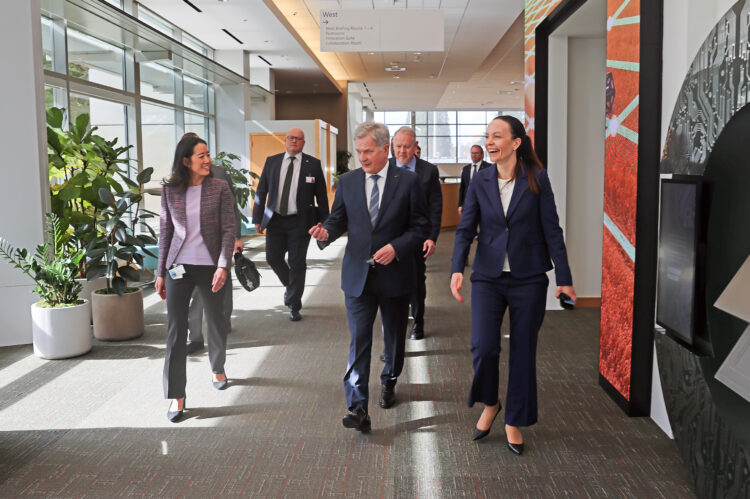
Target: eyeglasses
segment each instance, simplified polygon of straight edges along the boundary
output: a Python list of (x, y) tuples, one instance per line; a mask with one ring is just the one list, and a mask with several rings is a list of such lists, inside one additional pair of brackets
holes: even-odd
[(291, 141), (302, 141), (306, 140), (302, 137), (287, 136), (286, 139), (286, 140)]

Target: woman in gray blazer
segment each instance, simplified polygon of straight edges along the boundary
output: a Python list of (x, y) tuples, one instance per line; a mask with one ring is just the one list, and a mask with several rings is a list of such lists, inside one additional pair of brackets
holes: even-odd
[(225, 181), (212, 178), (211, 159), (205, 141), (196, 136), (188, 135), (181, 139), (176, 148), (171, 176), (163, 187), (161, 201), (159, 255), (155, 288), (160, 297), (167, 300), (168, 329), (163, 379), (165, 398), (172, 399), (167, 414), (169, 421), (176, 422), (182, 417), (185, 406), (186, 364), (186, 345), (189, 301), (194, 288), (198, 289), (204, 303), (207, 321), (207, 338), (214, 388), (225, 389), (228, 383), (224, 368), (226, 353), (226, 340), (230, 327), (228, 317), (222, 311), (226, 293), (231, 293), (230, 287), (226, 286), (235, 238), (234, 231), (234, 203), (229, 184)]

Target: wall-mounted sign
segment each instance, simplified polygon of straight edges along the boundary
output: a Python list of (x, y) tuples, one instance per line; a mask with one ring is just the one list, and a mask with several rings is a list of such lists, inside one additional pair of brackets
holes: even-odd
[(397, 52), (401, 51), (418, 52), (440, 52), (444, 50), (444, 22), (443, 11), (439, 9), (389, 9), (385, 10), (320, 10), (320, 46), (322, 52)]

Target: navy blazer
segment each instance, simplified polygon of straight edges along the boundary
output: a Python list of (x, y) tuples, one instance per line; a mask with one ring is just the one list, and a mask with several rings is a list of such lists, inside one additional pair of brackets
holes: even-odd
[(388, 265), (375, 264), (375, 285), (384, 296), (394, 297), (409, 294), (415, 284), (414, 254), (427, 238), (428, 226), (423, 196), (420, 191), (416, 175), (410, 171), (396, 167), (389, 167), (377, 218), (374, 227), (371, 222), (365, 194), (366, 174), (361, 168), (340, 175), (330, 216), (323, 224), (329, 235), (327, 241), (318, 243), (322, 249), (348, 231), (348, 239), (342, 266), (341, 286), (346, 295), (359, 297), (363, 292), (370, 268), (367, 261), (376, 251), (390, 243), (395, 248), (396, 258)]
[[(464, 203), (466, 192), (470, 183), (471, 179), (471, 170), (474, 163), (471, 163), (464, 166), (461, 173), (460, 180), (460, 187), (459, 194), (458, 207), (462, 207)], [(493, 165), (493, 163), (482, 161), (479, 166), (478, 172)]]
[(535, 194), (529, 187), (528, 174), (524, 165), (520, 165), (507, 214), (502, 209), (496, 168), (488, 168), (477, 173), (469, 186), (460, 221), (456, 233), (452, 262), (452, 273), (463, 272), (472, 242), (479, 226), (478, 244), (473, 266), (475, 272), (489, 278), (498, 278), (501, 274), (507, 250), (512, 277), (523, 278), (544, 273), (551, 269), (554, 261), (557, 286), (573, 285), (562, 231), (560, 227), (552, 190), (546, 170), (537, 168), (536, 175), (541, 193)]
[[(433, 164), (419, 158), (416, 158), (415, 172), (418, 178), (419, 184), (422, 192), (425, 197), (429, 226), (428, 234), (426, 238), (436, 242), (440, 233), (442, 213), (442, 191), (439, 176), (438, 168)], [(395, 158), (391, 157), (389, 160), (389, 167), (400, 168), (397, 164)]]
[[(297, 212), (300, 217), (300, 223), (299, 228), (306, 231), (320, 221), (325, 220), (329, 213), (328, 199), (325, 180), (321, 165), (320, 160), (312, 156), (302, 153), (301, 164), (296, 198)], [(281, 167), (285, 152), (267, 157), (256, 191), (252, 219), (253, 224), (260, 224), (261, 231), (265, 229), (273, 216), (278, 190)], [(309, 183), (308, 178), (315, 179)]]

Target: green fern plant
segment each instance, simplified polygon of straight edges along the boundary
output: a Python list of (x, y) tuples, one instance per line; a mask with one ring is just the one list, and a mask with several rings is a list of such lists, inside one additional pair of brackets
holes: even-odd
[[(232, 188), (235, 200), (237, 204), (241, 209), (247, 206), (249, 199), (255, 198), (255, 191), (248, 181), (251, 177), (256, 182), (260, 177), (256, 173), (240, 167), (234, 167), (234, 162), (242, 159), (238, 156), (231, 153), (219, 152), (213, 159), (213, 163), (218, 166), (222, 167), (226, 170), (232, 181)], [(243, 221), (248, 221), (247, 217), (240, 211), (240, 216)]]
[(46, 213), (46, 230), (48, 237), (48, 241), (37, 246), (33, 254), (26, 249), (16, 249), (5, 239), (0, 236), (0, 256), (30, 277), (35, 283), (34, 292), (42, 299), (41, 306), (50, 307), (73, 306), (84, 302), (78, 297), (83, 285), (75, 280), (79, 272), (79, 264), (84, 256), (84, 251), (76, 248), (69, 242), (66, 232), (67, 226), (54, 213)]

